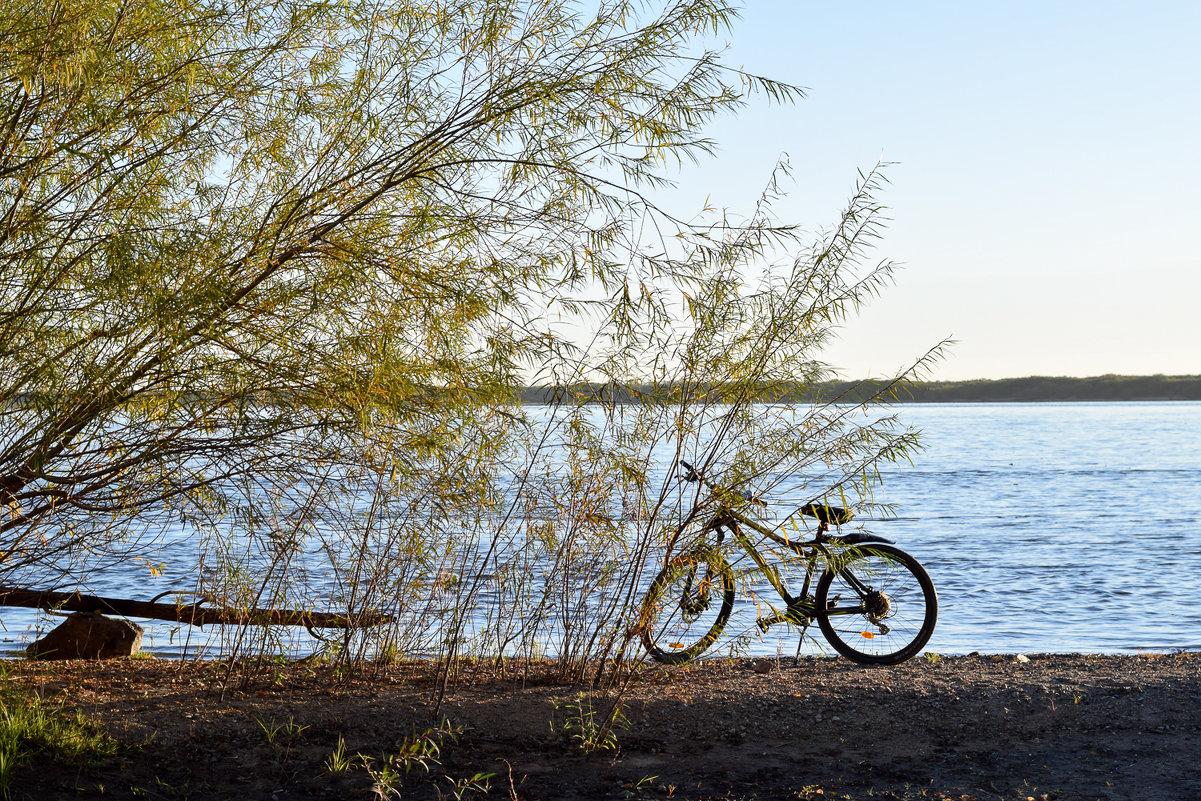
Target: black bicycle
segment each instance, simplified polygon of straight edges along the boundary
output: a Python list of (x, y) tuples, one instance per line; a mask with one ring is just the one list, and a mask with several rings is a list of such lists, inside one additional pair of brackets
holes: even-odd
[[(642, 606), (638, 626), (648, 655), (661, 662), (677, 665), (697, 657), (717, 641), (731, 615), (737, 591), (735, 572), (724, 554), (727, 535), (750, 556), (755, 566), (746, 572), (763, 574), (784, 603), (756, 621), (761, 632), (781, 622), (801, 628), (801, 637), (815, 620), (827, 642), (840, 654), (860, 664), (887, 665), (900, 663), (918, 654), (932, 635), (937, 619), (938, 597), (929, 575), (919, 562), (884, 538), (861, 532), (842, 534), (836, 528), (853, 518), (849, 510), (815, 501), (798, 510), (818, 520), (815, 538), (799, 542), (738, 512), (722, 499), (734, 497), (761, 504), (756, 498), (711, 484), (687, 462), (682, 462), (685, 482), (701, 482), (713, 492), (715, 513), (707, 518), (694, 509), (672, 537), (671, 546), (683, 544), (686, 550), (670, 558), (650, 586)], [(777, 566), (764, 557), (746, 531), (753, 531), (782, 548), (803, 582), (797, 595), (788, 591)]]

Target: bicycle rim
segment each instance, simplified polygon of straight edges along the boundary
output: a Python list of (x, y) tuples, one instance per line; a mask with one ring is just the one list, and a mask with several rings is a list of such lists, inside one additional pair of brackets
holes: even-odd
[(930, 638), (936, 624), (938, 603), (933, 583), (924, 569), (914, 558), (899, 549), (884, 544), (871, 544), (841, 554), (840, 559), (847, 560), (838, 571), (828, 570), (819, 579), (816, 595), (819, 625), (826, 639), (836, 651), (851, 660), (864, 664), (897, 664), (917, 654)]

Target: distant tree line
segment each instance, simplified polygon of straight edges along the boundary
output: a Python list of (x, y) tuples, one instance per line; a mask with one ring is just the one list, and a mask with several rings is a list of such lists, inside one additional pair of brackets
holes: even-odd
[[(948, 382), (918, 382), (900, 390), (896, 399), (901, 402), (1019, 402), (1201, 400), (1201, 376), (1122, 376), (1113, 374), (1093, 377), (1058, 377), (1036, 376), (1009, 379)], [(830, 384), (823, 389), (826, 394), (865, 397), (882, 382), (862, 381)]]
[[(1109, 374), (1095, 377), (1059, 377), (1037, 376), (991, 380), (897, 383), (893, 380), (832, 381), (809, 386), (776, 387), (775, 398), (781, 402), (810, 401), (860, 403), (892, 392), (896, 402), (1074, 402), (1097, 401), (1178, 401), (1201, 400), (1201, 376), (1126, 376)], [(721, 394), (725, 388), (690, 388), (687, 393), (679, 386), (627, 385), (587, 383), (566, 387), (526, 387), (521, 398), (525, 403), (549, 403), (570, 398), (577, 400), (589, 398), (604, 402), (632, 403), (644, 398), (685, 400), (685, 395)]]

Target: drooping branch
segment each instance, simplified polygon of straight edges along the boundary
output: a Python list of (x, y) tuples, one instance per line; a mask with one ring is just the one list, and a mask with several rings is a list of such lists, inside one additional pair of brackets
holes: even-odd
[(375, 613), (356, 615), (298, 610), (255, 608), (246, 609), (208, 608), (202, 606), (203, 600), (190, 604), (168, 603), (110, 598), (81, 594), (0, 587), (0, 606), (38, 608), (46, 610), (99, 613), (186, 623), (197, 626), (214, 625), (260, 625), (305, 626), (309, 628), (355, 628), (381, 625), (392, 621), (392, 617)]

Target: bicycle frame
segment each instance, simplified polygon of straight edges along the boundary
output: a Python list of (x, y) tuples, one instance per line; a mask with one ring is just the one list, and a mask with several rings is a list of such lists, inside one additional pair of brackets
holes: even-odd
[[(827, 568), (838, 570), (846, 581), (861, 594), (869, 590), (851, 571), (838, 567), (836, 556), (826, 545), (825, 533), (830, 530), (830, 524), (825, 519), (819, 520), (817, 534), (813, 539), (796, 541), (736, 511), (719, 500), (724, 490), (713, 485), (686, 463), (682, 464), (690, 471), (685, 480), (698, 480), (713, 491), (719, 505), (713, 516), (706, 524), (704, 530), (718, 530), (717, 546), (721, 546), (722, 530), (731, 531), (738, 543), (756, 565), (755, 572), (762, 573), (785, 604), (785, 610), (758, 620), (761, 631), (780, 622), (791, 622), (807, 627), (815, 617), (815, 608), (809, 601), (809, 590), (814, 578), (815, 568), (820, 559)], [(793, 552), (806, 561), (804, 582), (797, 597), (791, 593), (780, 578), (778, 568), (764, 557), (754, 543), (742, 530), (744, 526)], [(827, 610), (830, 616), (863, 614), (866, 608), (861, 604)], [(848, 545), (855, 546), (872, 542), (890, 542), (886, 539), (869, 535), (860, 535)], [(764, 503), (744, 493), (744, 498), (753, 503)]]

